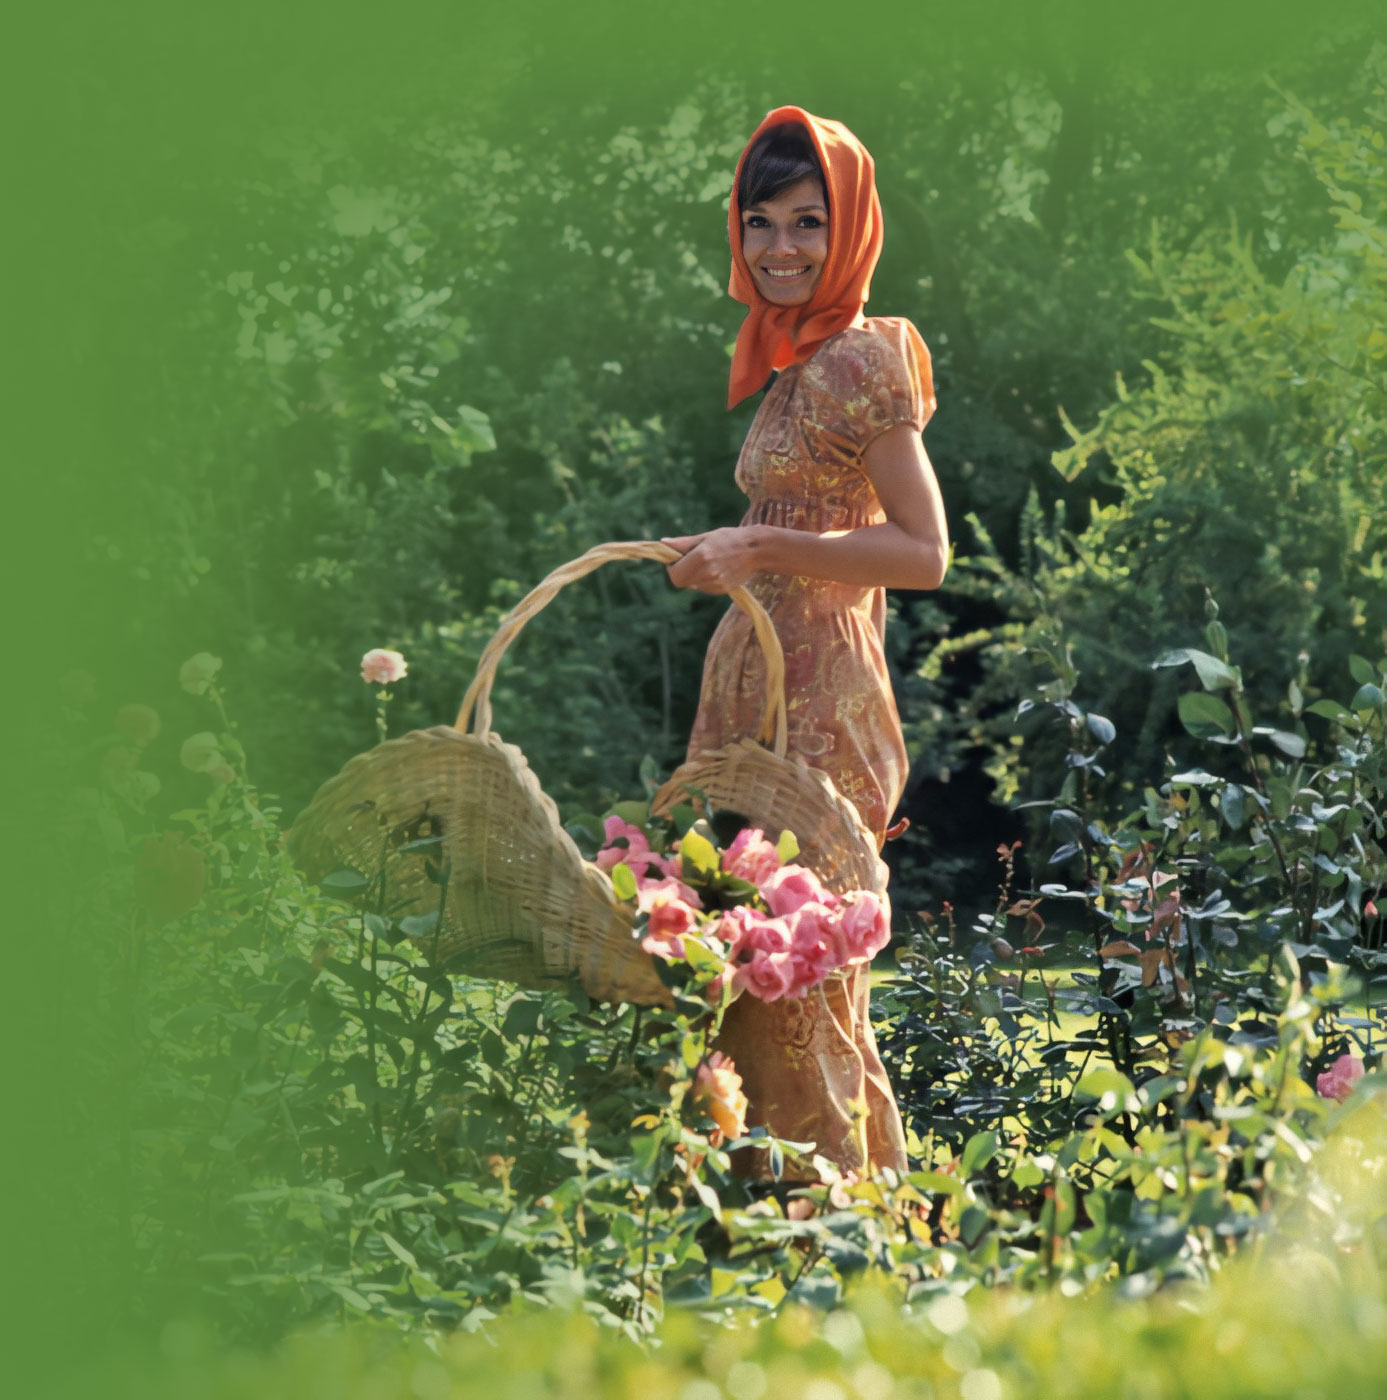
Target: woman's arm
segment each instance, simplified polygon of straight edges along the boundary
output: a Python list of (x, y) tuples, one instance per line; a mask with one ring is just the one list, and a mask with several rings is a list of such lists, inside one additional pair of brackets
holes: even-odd
[(946, 517), (938, 484), (917, 429), (901, 423), (876, 437), (864, 452), (863, 465), (888, 518), (884, 524), (821, 533), (767, 525), (731, 527), (690, 536), (666, 538), (664, 542), (684, 551), (684, 557), (667, 567), (672, 583), (712, 593), (726, 593), (757, 572), (773, 572), (875, 587), (934, 589), (941, 585), (948, 565), (949, 547)]

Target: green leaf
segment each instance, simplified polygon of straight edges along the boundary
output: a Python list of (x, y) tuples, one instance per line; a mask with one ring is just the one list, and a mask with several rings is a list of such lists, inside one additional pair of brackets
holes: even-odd
[(1110, 1094), (1124, 1103), (1134, 1091), (1131, 1081), (1114, 1068), (1102, 1067), (1089, 1071), (1080, 1079), (1074, 1090), (1076, 1095), (1096, 1098), (1101, 1100)]
[(419, 938), (431, 932), (438, 921), (439, 911), (436, 909), (424, 914), (404, 916), (398, 922), (401, 931), (411, 938)]
[(1242, 826), (1246, 817), (1245, 796), (1244, 790), (1239, 784), (1229, 782), (1223, 790), (1220, 799), (1220, 811), (1226, 823), (1231, 830), (1236, 830)]
[(1211, 654), (1194, 648), (1179, 648), (1165, 653), (1152, 663), (1152, 668), (1176, 665), (1193, 662), (1202, 685), (1209, 690), (1233, 686), (1237, 680), (1237, 675), (1229, 665)]
[(722, 959), (697, 938), (685, 937), (683, 944), (685, 958), (695, 970), (717, 972), (724, 966)]
[(1351, 715), (1350, 711), (1337, 701), (1327, 698), (1316, 701), (1307, 708), (1306, 713), (1337, 721)]
[(783, 863), (791, 863), (800, 853), (800, 847), (796, 837), (791, 830), (785, 829), (776, 844), (776, 849)]
[(694, 829), (690, 829), (682, 839), (680, 849), (683, 860), (686, 866), (696, 873), (709, 874), (717, 871), (719, 862), (718, 852), (714, 845)]
[(1293, 758), (1300, 758), (1304, 756), (1306, 751), (1306, 741), (1302, 736), (1293, 732), (1281, 730), (1272, 730), (1268, 737), (1284, 753)]
[(389, 1233), (389, 1232), (381, 1230), (380, 1237), (392, 1253), (412, 1270), (418, 1272), (419, 1266), (416, 1258), (411, 1251), (401, 1244)]
[(349, 892), (361, 890), (369, 884), (368, 879), (355, 869), (343, 869), (329, 874), (322, 879), (321, 884), (323, 888), (341, 892)]
[(1381, 709), (1387, 701), (1383, 691), (1377, 684), (1369, 682), (1362, 684), (1351, 702), (1351, 709), (1355, 711), (1374, 709)]
[(619, 862), (609, 872), (613, 887), (618, 899), (625, 900), (633, 900), (637, 898), (638, 888), (634, 873), (630, 867), (623, 862)]
[(1380, 679), (1377, 671), (1370, 661), (1358, 654), (1351, 654), (1349, 661), (1349, 668), (1353, 679), (1360, 685), (1376, 684)]
[(972, 1135), (965, 1144), (960, 1163), (960, 1175), (965, 1179), (973, 1175), (989, 1162), (998, 1150), (998, 1136), (993, 1130), (983, 1130)]
[(1026, 1157), (1019, 1162), (1012, 1175), (1013, 1183), (1018, 1187), (1024, 1189), (1037, 1185), (1045, 1179), (1045, 1173), (1035, 1162), (1032, 1157)]
[(1186, 730), (1197, 738), (1205, 739), (1216, 736), (1232, 736), (1236, 731), (1236, 725), (1232, 711), (1218, 698), (1204, 692), (1187, 692), (1179, 696), (1178, 708), (1179, 717)]
[(645, 802), (632, 800), (617, 803), (610, 809), (612, 813), (628, 824), (644, 827), (649, 819), (649, 805)]
[(1086, 717), (1086, 723), (1090, 732), (1101, 745), (1106, 745), (1112, 742), (1116, 736), (1116, 729), (1112, 721), (1103, 715), (1090, 712)]
[(467, 405), (459, 405), (457, 410), (458, 420), (457, 436), (467, 449), (474, 452), (493, 451), (496, 447), (496, 440), (488, 414)]

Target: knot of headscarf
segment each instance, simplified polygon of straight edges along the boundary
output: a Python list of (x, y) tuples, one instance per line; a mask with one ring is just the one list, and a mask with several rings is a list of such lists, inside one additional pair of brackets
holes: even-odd
[[(750, 308), (737, 336), (729, 382), (728, 409), (761, 388), (771, 372), (808, 359), (823, 342), (859, 319), (883, 243), (882, 213), (874, 182), (874, 162), (869, 152), (847, 127), (836, 121), (819, 118), (794, 105), (772, 109), (756, 129), (738, 161), (729, 208), (729, 236), (732, 258), (729, 295)], [(742, 252), (742, 216), (738, 201), (738, 185), (751, 148), (767, 129), (794, 122), (807, 129), (823, 171), (829, 210), (828, 253), (810, 299), (801, 306), (776, 306), (759, 294)]]

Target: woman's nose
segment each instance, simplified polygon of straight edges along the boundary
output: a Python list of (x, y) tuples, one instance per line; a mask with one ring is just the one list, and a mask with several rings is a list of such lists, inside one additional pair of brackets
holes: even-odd
[(782, 229), (775, 230), (773, 238), (771, 251), (778, 253), (787, 253), (792, 254), (798, 251), (793, 229)]

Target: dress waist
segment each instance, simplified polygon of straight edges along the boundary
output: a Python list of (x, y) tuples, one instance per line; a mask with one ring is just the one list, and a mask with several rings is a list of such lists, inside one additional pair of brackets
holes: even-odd
[(785, 497), (769, 497), (752, 500), (742, 520), (742, 525), (765, 524), (818, 532), (839, 529), (847, 529), (882, 523), (886, 517), (878, 506), (826, 495), (808, 499)]

